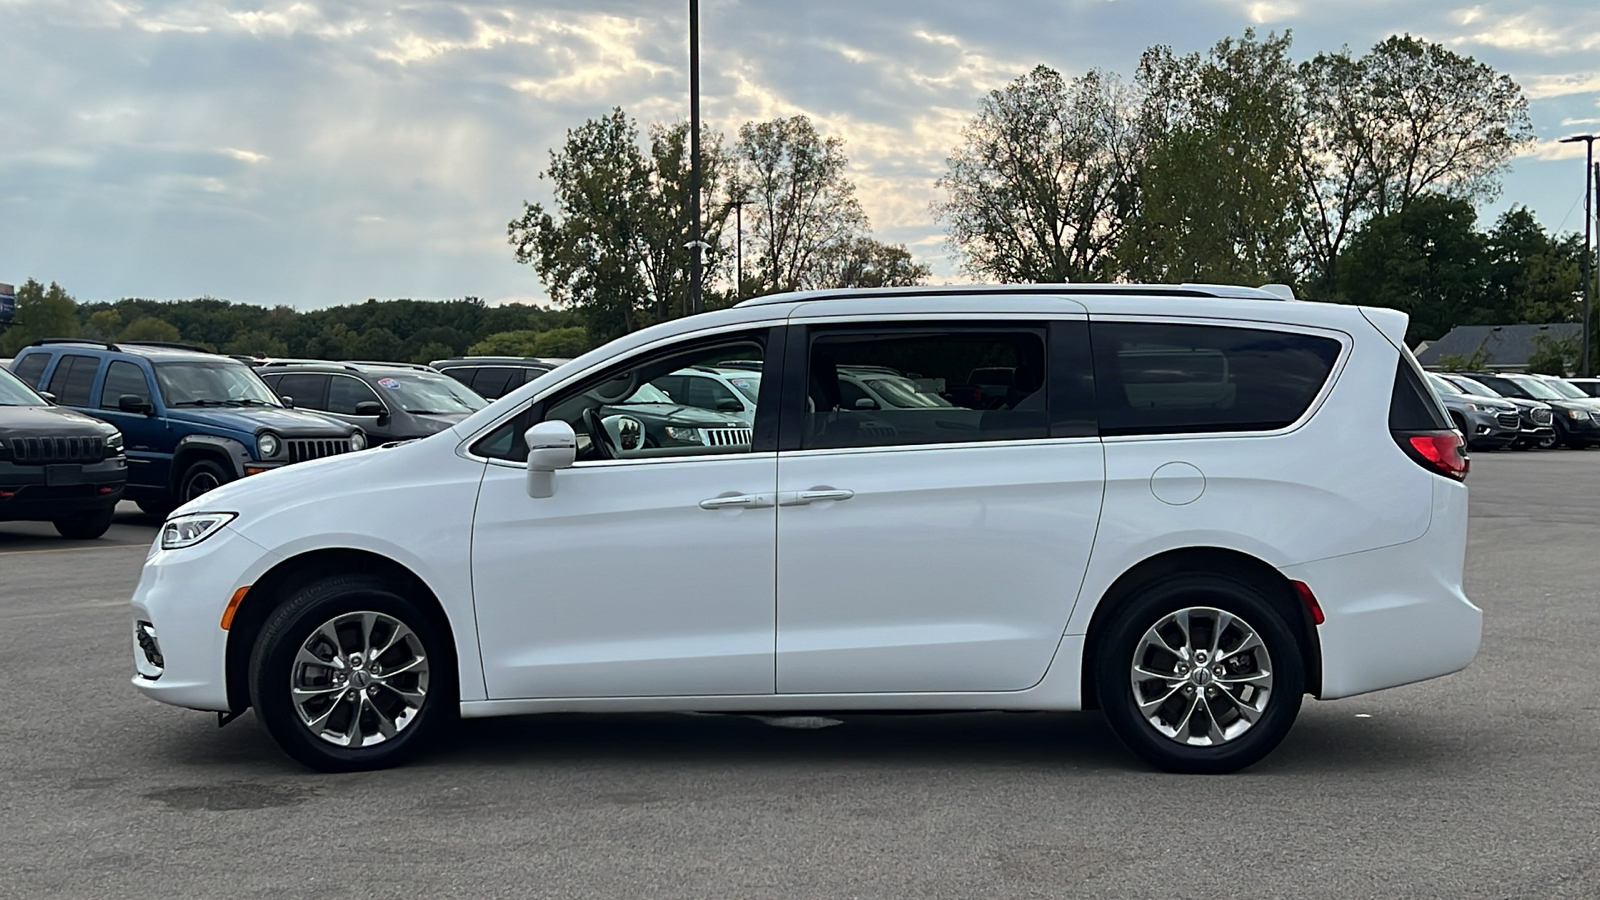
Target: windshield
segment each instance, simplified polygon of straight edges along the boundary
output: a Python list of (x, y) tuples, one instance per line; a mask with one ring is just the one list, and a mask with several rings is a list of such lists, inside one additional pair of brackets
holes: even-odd
[(938, 395), (920, 390), (915, 382), (905, 378), (882, 377), (864, 380), (876, 394), (893, 407), (910, 409), (919, 408), (952, 408), (952, 404)]
[(668, 395), (663, 391), (650, 383), (644, 383), (634, 393), (619, 405), (648, 404), (658, 404), (679, 405)]
[(11, 373), (3, 367), (0, 367), (0, 406), (42, 406), (46, 405), (45, 401)]
[(1563, 399), (1563, 395), (1556, 391), (1541, 380), (1532, 378), (1508, 376), (1506, 380), (1510, 381), (1522, 388), (1533, 397), (1540, 400)]
[(1439, 392), (1454, 395), (1463, 395), (1462, 390), (1446, 379), (1437, 375), (1429, 374), (1428, 379), (1431, 385)]
[(167, 407), (248, 406), (281, 407), (281, 402), (249, 366), (233, 361), (209, 361), (157, 363), (154, 368), (161, 395)]
[(483, 398), (456, 380), (444, 376), (411, 371), (397, 371), (383, 374), (376, 382), (386, 396), (393, 398), (405, 412), (423, 415), (439, 415), (473, 412), (488, 404)]
[(1538, 379), (1541, 384), (1555, 391), (1563, 397), (1577, 399), (1591, 399), (1588, 395), (1575, 386), (1563, 380), (1557, 379)]

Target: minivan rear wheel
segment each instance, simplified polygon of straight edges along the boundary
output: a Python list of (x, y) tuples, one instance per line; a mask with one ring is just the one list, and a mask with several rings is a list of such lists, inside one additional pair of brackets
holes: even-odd
[(1259, 761), (1280, 743), (1297, 717), (1305, 685), (1303, 657), (1282, 613), (1253, 586), (1221, 576), (1193, 575), (1170, 580), (1143, 590), (1122, 609), (1099, 644), (1094, 676), (1100, 705), (1114, 731), (1129, 748), (1159, 769), (1184, 773), (1230, 773)]

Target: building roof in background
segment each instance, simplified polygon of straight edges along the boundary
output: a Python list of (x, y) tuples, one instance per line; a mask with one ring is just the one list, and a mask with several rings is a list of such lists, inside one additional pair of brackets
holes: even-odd
[(1557, 323), (1553, 324), (1529, 324), (1458, 326), (1439, 339), (1422, 346), (1417, 359), (1425, 366), (1435, 366), (1443, 356), (1472, 357), (1482, 348), (1486, 357), (1483, 367), (1490, 369), (1523, 369), (1536, 349), (1535, 338), (1542, 335), (1554, 340), (1570, 339), (1581, 340), (1581, 325), (1577, 323)]

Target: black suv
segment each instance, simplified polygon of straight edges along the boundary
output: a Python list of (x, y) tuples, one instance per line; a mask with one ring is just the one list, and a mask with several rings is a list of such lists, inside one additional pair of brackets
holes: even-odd
[(498, 356), (470, 356), (432, 361), (430, 367), (468, 386), (481, 396), (489, 400), (497, 399), (568, 360), (551, 358)]
[(117, 502), (122, 498), (127, 471), (121, 435), (113, 426), (88, 416), (56, 407), (5, 369), (0, 367), (0, 521), (51, 521), (62, 536), (77, 539), (99, 538), (109, 528)]
[(1575, 449), (1600, 444), (1600, 402), (1590, 398), (1568, 398), (1537, 376), (1503, 373), (1471, 373), (1469, 377), (1508, 398), (1537, 401), (1552, 407), (1556, 443)]
[(298, 408), (315, 410), (360, 427), (375, 442), (390, 442), (424, 437), (445, 430), (487, 404), (484, 399), (456, 380), (445, 377), (429, 367), (416, 364), (379, 362), (337, 362), (306, 360), (267, 360), (256, 365), (256, 371), (284, 402)]

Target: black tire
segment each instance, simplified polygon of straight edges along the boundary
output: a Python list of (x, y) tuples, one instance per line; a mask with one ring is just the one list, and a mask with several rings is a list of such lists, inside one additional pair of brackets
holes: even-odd
[(139, 509), (147, 515), (165, 519), (176, 506), (170, 501), (165, 499), (139, 499), (135, 501)]
[(98, 539), (107, 531), (112, 523), (114, 514), (114, 507), (108, 506), (102, 509), (77, 514), (72, 516), (54, 520), (53, 524), (58, 533), (64, 538), (80, 540)]
[[(404, 593), (382, 579), (364, 575), (333, 576), (300, 588), (268, 618), (254, 645), (249, 666), (249, 693), (256, 714), (285, 753), (310, 768), (330, 772), (369, 770), (395, 766), (411, 756), (459, 714), (455, 657), (428, 619)], [(339, 746), (314, 733), (301, 718), (290, 692), (298, 653), (316, 629), (345, 614), (372, 611), (399, 621), (419, 639), (428, 665), (428, 681), (404, 686), (409, 690), (421, 689), (425, 697), (407, 723), (393, 737), (358, 748)], [(368, 715), (364, 704), (359, 715)]]
[(185, 468), (177, 484), (177, 506), (190, 501), (215, 488), (234, 480), (233, 473), (213, 459), (198, 459)]
[[(1189, 575), (1162, 582), (1136, 594), (1107, 626), (1094, 659), (1095, 683), (1099, 704), (1116, 734), (1130, 749), (1156, 767), (1177, 773), (1218, 774), (1234, 772), (1260, 761), (1282, 741), (1297, 717), (1305, 687), (1305, 669), (1299, 646), (1279, 609), (1251, 585), (1221, 576)], [(1131, 676), (1136, 654), (1146, 633), (1173, 612), (1196, 607), (1219, 610), (1243, 620), (1257, 634), (1269, 655), (1272, 684), (1259, 718), (1236, 737), (1214, 746), (1192, 746), (1165, 735), (1139, 712)], [(1236, 635), (1224, 628), (1225, 638)]]

